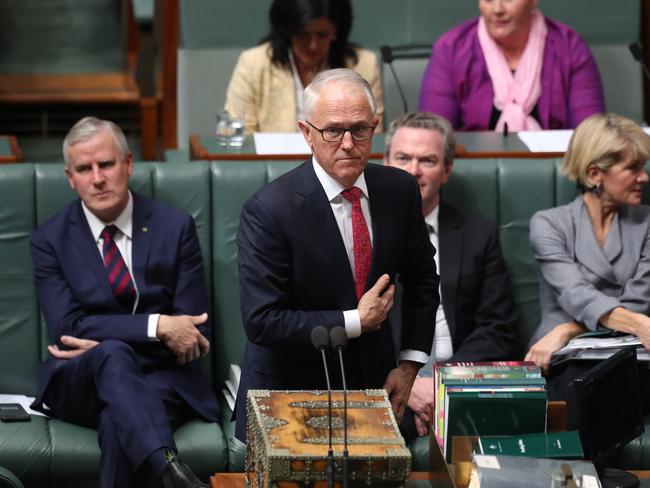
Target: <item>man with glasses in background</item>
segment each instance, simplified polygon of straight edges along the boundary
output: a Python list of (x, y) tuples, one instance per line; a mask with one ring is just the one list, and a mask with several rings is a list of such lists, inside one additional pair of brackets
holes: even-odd
[[(248, 389), (326, 389), (320, 354), (313, 348), (310, 339), (314, 326), (344, 327), (349, 340), (343, 356), (349, 389), (382, 388), (387, 389), (398, 423), (403, 415), (416, 372), (427, 359), (431, 349), (438, 298), (438, 283), (433, 250), (422, 214), (420, 191), (414, 178), (401, 170), (368, 163), (373, 132), (378, 122), (375, 100), (367, 82), (353, 70), (338, 69), (320, 72), (304, 92), (304, 120), (299, 121), (299, 127), (313, 154), (310, 160), (270, 183), (250, 198), (243, 207), (237, 241), (242, 315), (247, 339), (236, 408), (237, 438), (245, 440), (245, 400)], [(393, 305), (394, 281), (398, 274), (403, 287), (401, 351), (396, 365), (393, 338), (385, 318)], [(340, 375), (332, 373), (333, 388), (341, 388)], [(332, 363), (330, 370), (338, 372), (338, 364)]]

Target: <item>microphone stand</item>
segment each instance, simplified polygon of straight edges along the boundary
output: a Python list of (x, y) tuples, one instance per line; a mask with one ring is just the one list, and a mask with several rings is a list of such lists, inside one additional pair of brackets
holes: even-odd
[(643, 57), (643, 49), (640, 43), (638, 42), (631, 43), (628, 47), (631, 53), (634, 58), (642, 67), (642, 69), (648, 81), (650, 81), (650, 73), (646, 64)]
[(343, 488), (349, 488), (349, 462), (348, 439), (348, 391), (342, 351), (347, 344), (347, 333), (343, 327), (334, 327), (330, 332), (330, 342), (332, 347), (337, 351), (340, 365), (342, 379), (344, 412), (343, 420), (344, 428), (344, 446), (342, 460), (342, 472)]
[(343, 488), (348, 488), (349, 484), (349, 477), (348, 464), (349, 459), (348, 444), (348, 433), (347, 429), (348, 425), (348, 415), (347, 411), (348, 399), (348, 392), (342, 352), (342, 346), (337, 347), (342, 377), (344, 400), (344, 446), (342, 462), (342, 466)]
[(380, 51), (383, 62), (389, 65), (390, 68), (404, 108), (404, 113), (408, 113), (408, 108), (406, 98), (403, 91), (402, 87), (396, 72), (393, 65), (394, 56), (390, 47), (386, 45), (380, 47)]
[(311, 333), (311, 339), (313, 344), (321, 353), (325, 374), (326, 381), (328, 392), (328, 437), (329, 445), (327, 459), (327, 469), (326, 469), (328, 488), (334, 488), (335, 469), (334, 464), (334, 459), (332, 445), (332, 438), (333, 434), (332, 425), (332, 391), (329, 374), (325, 350), (330, 345), (330, 338), (328, 330), (323, 326), (315, 326)]
[(328, 488), (334, 488), (334, 460), (332, 444), (332, 391), (329, 376), (325, 352), (325, 346), (320, 348), (324, 367), (328, 392), (328, 420), (329, 444), (327, 458), (327, 476)]

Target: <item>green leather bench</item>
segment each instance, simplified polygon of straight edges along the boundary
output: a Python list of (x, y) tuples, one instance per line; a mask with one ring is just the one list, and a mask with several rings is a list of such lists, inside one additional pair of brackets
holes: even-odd
[[(208, 285), (212, 299), (213, 336), (212, 352), (202, 363), (217, 392), (221, 390), (229, 365), (241, 361), (244, 343), (239, 301), (236, 237), (241, 206), (251, 194), (298, 163), (258, 161), (176, 164), (136, 163), (131, 185), (134, 190), (150, 195), (192, 214), (195, 218), (206, 266)], [(13, 164), (0, 167), (0, 393), (34, 394), (37, 366), (48, 342), (46, 330), (37, 306), (28, 242), (30, 232), (75, 196), (68, 186), (61, 164)], [(539, 320), (537, 297), (538, 271), (528, 243), (528, 222), (533, 212), (571, 201), (576, 193), (575, 186), (558, 173), (559, 159), (464, 159), (456, 161), (451, 179), (443, 191), (442, 200), (470, 213), (480, 213), (498, 223), (503, 253), (511, 275), (520, 316), (517, 341), (521, 359), (528, 341)], [(40, 417), (26, 423), (0, 423), (0, 465), (14, 473), (26, 487), (97, 486), (99, 453), (95, 431)], [(224, 427), (197, 421), (183, 427), (175, 434), (181, 454), (202, 478), (214, 472), (243, 470), (245, 446), (232, 438), (233, 427), (225, 408)], [(641, 469), (650, 467), (648, 441), (643, 436), (626, 448), (623, 467)], [(426, 469), (426, 452), (413, 445), (414, 470)]]

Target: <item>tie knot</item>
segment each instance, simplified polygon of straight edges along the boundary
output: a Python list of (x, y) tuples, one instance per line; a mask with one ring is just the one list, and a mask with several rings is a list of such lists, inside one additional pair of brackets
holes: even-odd
[(345, 199), (352, 203), (354, 203), (359, 202), (360, 198), (361, 190), (357, 187), (352, 187), (352, 188), (342, 191), (341, 194)]
[(114, 236), (118, 230), (118, 228), (114, 225), (107, 225), (103, 230), (101, 234), (102, 238), (102, 239), (106, 240), (109, 239), (113, 239)]
[(429, 234), (437, 234), (435, 229), (433, 225), (427, 223), (426, 226)]

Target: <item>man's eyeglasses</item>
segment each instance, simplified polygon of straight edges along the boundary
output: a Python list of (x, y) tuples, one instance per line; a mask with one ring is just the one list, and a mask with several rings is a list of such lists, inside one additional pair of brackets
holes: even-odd
[(370, 139), (374, 132), (376, 126), (362, 126), (347, 128), (331, 127), (333, 128), (320, 129), (308, 121), (304, 121), (320, 133), (324, 142), (341, 142), (346, 132), (349, 132), (354, 141), (362, 141)]

